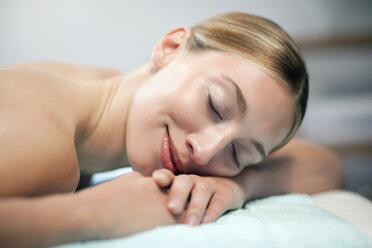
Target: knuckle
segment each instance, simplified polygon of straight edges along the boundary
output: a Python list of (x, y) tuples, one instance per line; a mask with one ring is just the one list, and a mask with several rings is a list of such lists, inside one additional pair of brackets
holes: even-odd
[(176, 180), (183, 183), (188, 183), (192, 181), (192, 179), (187, 175), (182, 174), (182, 175), (177, 176), (175, 180)]
[(223, 196), (223, 199), (230, 200), (233, 198), (234, 192), (234, 191), (228, 188), (221, 188), (220, 187), (219, 192), (218, 198), (222, 198)]
[(200, 176), (193, 174), (188, 174), (187, 176), (194, 180), (197, 180), (201, 178)]
[(208, 203), (210, 199), (209, 197), (207, 198), (204, 197), (204, 199), (199, 196), (199, 198), (197, 199), (192, 199), (189, 203), (187, 207), (187, 208), (189, 212), (199, 212), (197, 213), (202, 214), (206, 209), (208, 205)]
[(214, 185), (215, 184), (215, 180), (214, 180), (211, 178), (208, 177), (204, 179), (204, 182), (210, 185)]
[(184, 174), (183, 174), (176, 176), (176, 179), (181, 180), (187, 180), (187, 178), (188, 176)]
[(213, 203), (211, 207), (212, 209), (215, 208), (220, 209), (224, 209), (226, 206), (226, 200), (223, 198), (219, 196), (215, 196)]
[(197, 191), (201, 193), (208, 193), (212, 191), (212, 188), (210, 184), (206, 183), (200, 183), (195, 186), (195, 191)]

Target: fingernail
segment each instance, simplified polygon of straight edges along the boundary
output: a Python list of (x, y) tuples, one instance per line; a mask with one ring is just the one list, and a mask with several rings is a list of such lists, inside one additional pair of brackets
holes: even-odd
[(166, 176), (160, 171), (156, 171), (153, 173), (153, 177), (160, 179), (166, 179)]
[(198, 224), (198, 219), (196, 215), (192, 214), (188, 216), (186, 223), (189, 225), (194, 226)]
[(207, 215), (206, 214), (203, 218), (202, 222), (205, 223), (207, 223), (211, 222), (211, 217)]
[(181, 208), (181, 203), (179, 199), (177, 198), (172, 198), (168, 203), (168, 208), (169, 208), (173, 210), (177, 210)]

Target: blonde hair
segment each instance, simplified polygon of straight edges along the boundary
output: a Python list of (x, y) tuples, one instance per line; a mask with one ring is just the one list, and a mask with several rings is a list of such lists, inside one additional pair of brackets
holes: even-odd
[(276, 150), (285, 145), (296, 133), (304, 117), (306, 109), (308, 94), (308, 76), (304, 62), (300, 55), (299, 50), (294, 42), (282, 28), (270, 20), (257, 16), (244, 13), (234, 12), (215, 16), (215, 17), (205, 20), (192, 27), (192, 34), (187, 44), (187, 48), (191, 51), (214, 50), (221, 51), (243, 57), (257, 64), (266, 72), (285, 85), (290, 91), (293, 97), (295, 108), (295, 118), (292, 126), (289, 132), (282, 142), (275, 147), (272, 151)]

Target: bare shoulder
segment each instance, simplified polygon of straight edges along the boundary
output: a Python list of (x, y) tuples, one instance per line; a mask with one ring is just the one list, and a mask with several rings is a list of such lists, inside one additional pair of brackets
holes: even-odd
[[(70, 118), (76, 118), (77, 104), (80, 91), (81, 88), (77, 82), (66, 78), (60, 77), (50, 73), (31, 68), (17, 67), (6, 67), (0, 69), (0, 111), (12, 112), (19, 117), (31, 115), (46, 115), (60, 123), (66, 123), (71, 122)], [(57, 120), (59, 116), (64, 119)]]
[(13, 65), (11, 66), (16, 67), (29, 68), (46, 72), (52, 73), (66, 77), (71, 79), (80, 80), (94, 80), (105, 79), (121, 75), (124, 73), (117, 69), (109, 68), (105, 67), (91, 66), (75, 64), (59, 62), (51, 61), (40, 61), (38, 62), (27, 62), (19, 64)]
[(75, 122), (73, 110), (76, 103), (73, 95), (74, 87), (64, 80), (39, 71), (20, 68), (0, 69), (0, 196), (13, 195), (39, 195), (57, 192), (73, 191), (79, 181), (79, 170), (74, 143), (75, 127)]

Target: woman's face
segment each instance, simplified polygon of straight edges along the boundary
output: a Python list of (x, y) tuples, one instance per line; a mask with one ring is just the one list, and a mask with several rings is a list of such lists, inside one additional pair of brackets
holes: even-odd
[(145, 175), (150, 175), (155, 169), (166, 168), (176, 173), (190, 173), (203, 175), (230, 176), (236, 175), (246, 166), (262, 161), (269, 151), (281, 142), (288, 133), (294, 118), (294, 108), (292, 99), (288, 90), (253, 63), (245, 59), (216, 51), (198, 53), (182, 52), (168, 64), (153, 74), (139, 89), (133, 99), (128, 117), (126, 142), (127, 154), (133, 169)]

